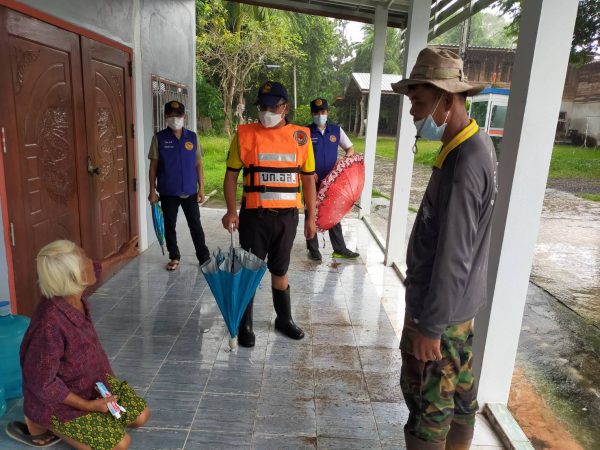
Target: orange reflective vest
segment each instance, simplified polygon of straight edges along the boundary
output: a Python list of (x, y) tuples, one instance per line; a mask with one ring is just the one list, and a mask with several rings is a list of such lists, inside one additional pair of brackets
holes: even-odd
[(310, 140), (310, 132), (308, 128), (290, 124), (280, 128), (269, 129), (257, 124), (238, 125), (238, 141), (241, 161), (244, 165), (243, 173), (244, 179), (244, 206), (249, 209), (262, 208), (302, 208), (302, 201), (300, 191), (300, 178), (301, 168), (307, 158)]

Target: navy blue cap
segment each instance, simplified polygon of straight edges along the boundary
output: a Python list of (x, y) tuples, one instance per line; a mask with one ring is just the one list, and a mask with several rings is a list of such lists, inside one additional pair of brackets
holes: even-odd
[(185, 115), (185, 109), (184, 105), (180, 102), (176, 101), (171, 101), (167, 103), (166, 103), (164, 107), (165, 116), (166, 115), (168, 115), (172, 113), (175, 113), (181, 116)]
[(328, 104), (326, 99), (322, 98), (317, 98), (312, 101), (311, 100), (310, 107), (311, 111), (314, 112), (322, 110), (328, 110)]
[(286, 88), (282, 84), (277, 82), (268, 81), (259, 88), (257, 95), (257, 98), (255, 102), (256, 105), (269, 106), (275, 106), (279, 103), (281, 99), (288, 101), (288, 94)]

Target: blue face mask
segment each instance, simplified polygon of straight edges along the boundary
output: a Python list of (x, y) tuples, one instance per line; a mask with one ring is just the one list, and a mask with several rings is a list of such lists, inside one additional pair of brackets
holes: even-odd
[(313, 115), (313, 122), (318, 126), (322, 126), (326, 124), (328, 115)]
[(434, 114), (441, 99), (441, 96), (432, 112), (425, 118), (415, 121), (414, 123), (417, 129), (417, 137), (422, 138), (428, 140), (441, 140), (445, 130), (447, 124), (447, 120), (449, 113), (447, 113), (443, 124), (439, 126), (436, 124), (432, 116)]

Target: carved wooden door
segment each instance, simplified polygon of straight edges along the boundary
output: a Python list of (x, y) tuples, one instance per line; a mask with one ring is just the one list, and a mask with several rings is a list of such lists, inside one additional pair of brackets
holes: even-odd
[(36, 281), (36, 254), (42, 246), (56, 239), (69, 239), (81, 245), (85, 225), (80, 218), (85, 205), (82, 201), (85, 194), (85, 163), (77, 149), (85, 148), (85, 121), (83, 101), (79, 36), (5, 8), (0, 8), (0, 89), (2, 101), (0, 116), (6, 140), (6, 151), (3, 156), (6, 179), (9, 217), (14, 238), (12, 250), (18, 309), (19, 314), (31, 315), (40, 297)]
[(133, 201), (134, 176), (132, 114), (131, 108), (129, 55), (125, 52), (82, 36), (81, 41), (83, 76), (87, 130), (87, 154), (90, 186), (89, 201), (90, 222), (92, 226), (92, 254), (99, 259), (103, 258), (114, 252), (135, 233), (135, 205)]

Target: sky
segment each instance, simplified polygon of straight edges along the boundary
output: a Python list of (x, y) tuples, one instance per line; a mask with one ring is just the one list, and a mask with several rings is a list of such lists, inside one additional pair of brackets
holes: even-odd
[(364, 25), (363, 23), (348, 21), (346, 31), (347, 37), (351, 43), (361, 42), (363, 38), (362, 26)]

